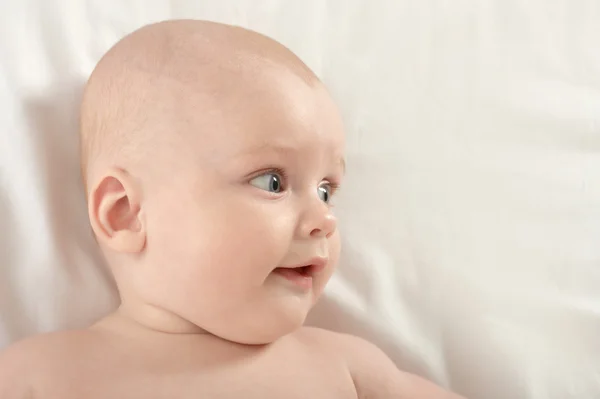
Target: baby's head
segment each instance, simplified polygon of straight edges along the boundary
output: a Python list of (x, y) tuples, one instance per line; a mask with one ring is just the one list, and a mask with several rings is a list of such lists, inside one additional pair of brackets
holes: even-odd
[(85, 90), (81, 117), (82, 167), (92, 228), (116, 279), (122, 300), (122, 311), (137, 322), (153, 329), (174, 333), (207, 332), (240, 343), (268, 343), (298, 328), (323, 290), (338, 260), (340, 243), (330, 201), (344, 174), (344, 134), (338, 111), (323, 85), (291, 51), (269, 38), (241, 28), (200, 21), (170, 21), (147, 26), (124, 38), (103, 57), (92, 75)]

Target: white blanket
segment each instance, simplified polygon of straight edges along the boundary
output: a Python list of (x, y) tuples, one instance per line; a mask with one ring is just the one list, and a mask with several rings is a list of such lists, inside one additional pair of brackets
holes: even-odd
[(32, 0), (0, 2), (0, 348), (28, 334), (86, 325), (116, 305), (115, 289), (100, 263), (88, 226), (78, 167), (76, 119), (81, 87), (99, 57), (120, 37), (146, 23), (169, 18), (202, 18), (242, 25), (274, 37), (294, 50), (327, 84), (343, 111), (348, 133), (348, 175), (336, 209), (341, 220), (344, 248), (340, 268), (309, 322), (328, 328), (354, 333), (375, 341), (404, 369), (418, 373), (476, 399), (591, 399), (600, 397), (600, 4), (596, 1), (557, 1), (331, 0), (277, 1), (226, 0), (207, 2), (188, 0)]

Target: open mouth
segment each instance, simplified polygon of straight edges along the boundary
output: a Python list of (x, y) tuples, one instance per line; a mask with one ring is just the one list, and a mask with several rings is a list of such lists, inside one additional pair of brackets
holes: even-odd
[(312, 274), (312, 265), (307, 265), (309, 266), (303, 266), (291, 269), (294, 271), (299, 274), (303, 276), (311, 276)]
[(312, 265), (306, 265), (308, 266), (290, 267), (292, 268), (280, 267), (276, 268), (273, 273), (278, 275), (291, 282), (304, 290), (311, 288), (313, 283), (313, 275), (315, 274), (316, 268)]
[(284, 274), (288, 274), (292, 273), (303, 277), (311, 277), (313, 273), (312, 272), (312, 265), (309, 265), (305, 266), (295, 267), (291, 268), (279, 267), (274, 270), (275, 273)]
[(280, 276), (304, 290), (309, 290), (312, 286), (314, 277), (324, 270), (327, 264), (328, 259), (324, 257), (314, 257), (305, 263), (285, 267), (278, 267), (273, 270), (273, 274)]

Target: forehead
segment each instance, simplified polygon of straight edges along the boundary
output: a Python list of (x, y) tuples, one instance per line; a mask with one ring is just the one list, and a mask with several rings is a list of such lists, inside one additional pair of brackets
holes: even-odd
[(316, 146), (329, 150), (341, 157), (344, 145), (344, 136), (342, 122), (336, 106), (321, 83), (309, 84), (303, 79), (284, 69), (272, 67), (253, 75), (253, 80), (242, 80), (223, 91), (216, 96), (211, 106), (209, 123), (202, 123), (203, 116), (191, 110), (195, 117), (187, 118), (189, 124), (185, 126), (195, 144), (208, 149), (210, 158), (231, 156), (240, 153), (278, 148), (283, 151), (311, 150)]

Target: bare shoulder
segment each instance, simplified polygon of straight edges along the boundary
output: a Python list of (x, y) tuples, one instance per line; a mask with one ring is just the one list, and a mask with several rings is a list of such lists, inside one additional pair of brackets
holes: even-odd
[(353, 335), (335, 332), (313, 327), (305, 327), (301, 330), (303, 335), (319, 345), (333, 350), (342, 356), (347, 360), (349, 365), (353, 365), (357, 363), (372, 362), (377, 362), (377, 365), (386, 364), (393, 365), (390, 359), (374, 344), (364, 339)]
[(31, 367), (37, 367), (35, 350), (27, 343), (23, 341), (8, 347), (0, 352), (0, 398), (23, 399), (33, 397), (33, 383), (31, 375)]
[(362, 338), (353, 335), (335, 332), (312, 327), (303, 329), (304, 334), (318, 343), (319, 345), (333, 350), (345, 359), (348, 365), (352, 369), (360, 369), (364, 368), (381, 369), (381, 368), (398, 370), (391, 360), (385, 355), (381, 349), (372, 343)]
[(44, 334), (22, 340), (0, 351), (0, 398), (21, 399), (30, 399), (35, 397), (35, 392), (39, 386), (40, 381), (53, 374), (54, 370), (68, 359), (69, 355), (77, 352), (77, 346), (92, 338), (87, 331), (72, 331), (67, 332)]
[(53, 361), (57, 357), (64, 359), (71, 354), (75, 355), (77, 350), (85, 347), (91, 343), (98, 340), (99, 334), (91, 330), (72, 330), (52, 333), (42, 334), (30, 337), (17, 342), (0, 352), (0, 364), (11, 362), (21, 363), (17, 359), (31, 359), (36, 360), (42, 364)]
[(404, 398), (425, 399), (461, 399), (462, 397), (444, 390), (427, 380), (412, 374), (401, 371), (381, 349), (372, 343), (359, 337), (315, 328), (305, 328), (303, 333), (315, 340), (322, 346), (333, 349), (345, 359), (356, 388), (359, 399), (366, 398), (387, 398), (392, 397), (400, 399)]
[(320, 344), (328, 346), (337, 350), (341, 350), (344, 352), (351, 348), (358, 350), (366, 350), (376, 348), (373, 344), (359, 337), (353, 335), (336, 332), (315, 327), (303, 327), (300, 331), (302, 335)]

